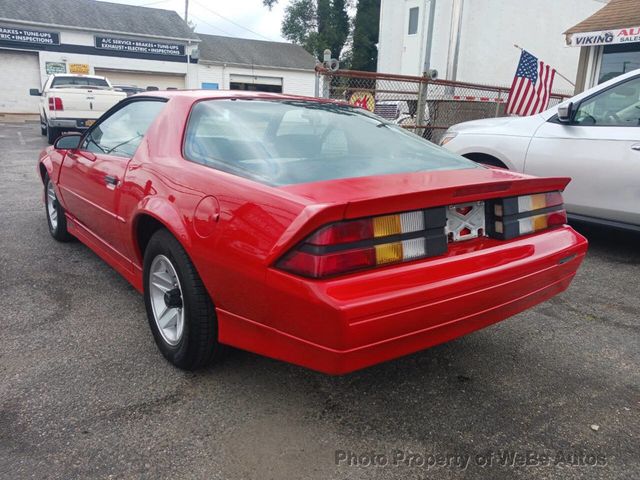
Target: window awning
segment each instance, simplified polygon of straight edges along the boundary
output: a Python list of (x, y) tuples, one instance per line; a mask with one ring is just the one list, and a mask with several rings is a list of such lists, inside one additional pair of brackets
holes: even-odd
[(590, 46), (640, 42), (640, 10), (638, 0), (611, 0), (604, 7), (586, 19), (569, 29), (565, 32), (567, 45), (574, 46)]

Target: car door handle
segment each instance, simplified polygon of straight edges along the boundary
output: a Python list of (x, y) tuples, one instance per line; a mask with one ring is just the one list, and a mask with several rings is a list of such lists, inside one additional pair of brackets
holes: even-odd
[(116, 187), (118, 183), (118, 178), (114, 176), (109, 175), (105, 175), (104, 180), (107, 187), (112, 189)]
[(631, 149), (636, 151), (640, 151), (640, 143), (636, 144), (635, 144), (631, 146)]

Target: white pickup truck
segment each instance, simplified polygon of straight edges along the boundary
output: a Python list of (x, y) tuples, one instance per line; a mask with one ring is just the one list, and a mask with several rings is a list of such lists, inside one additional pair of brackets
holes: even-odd
[(114, 90), (106, 77), (74, 74), (57, 74), (49, 77), (45, 83), (42, 92), (36, 89), (31, 89), (29, 94), (41, 97), (40, 110), (41, 134), (47, 136), (49, 144), (52, 144), (63, 131), (81, 131), (89, 127), (105, 112), (128, 95), (123, 92)]

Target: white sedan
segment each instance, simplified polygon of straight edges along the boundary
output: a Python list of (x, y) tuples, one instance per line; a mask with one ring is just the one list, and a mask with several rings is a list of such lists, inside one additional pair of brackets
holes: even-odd
[(565, 176), (573, 178), (563, 195), (570, 218), (640, 231), (640, 69), (617, 77), (582, 93), (540, 114), (527, 117), (510, 117), (486, 119), (462, 123), (451, 127), (442, 138), (441, 145), (452, 151), (479, 162), (538, 176)]

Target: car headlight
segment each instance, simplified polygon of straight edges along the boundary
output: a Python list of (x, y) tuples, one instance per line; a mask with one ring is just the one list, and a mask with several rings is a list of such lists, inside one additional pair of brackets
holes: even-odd
[(439, 145), (442, 146), (446, 145), (449, 142), (459, 134), (456, 132), (447, 131), (440, 140)]

